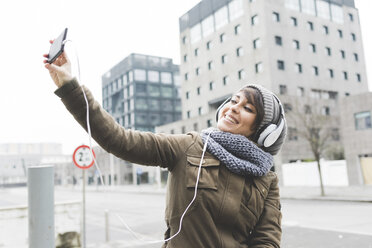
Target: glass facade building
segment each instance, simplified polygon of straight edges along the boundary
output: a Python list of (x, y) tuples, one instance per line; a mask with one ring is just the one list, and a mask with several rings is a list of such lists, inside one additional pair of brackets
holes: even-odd
[(126, 128), (154, 132), (155, 126), (167, 124), (181, 119), (181, 102), (180, 93), (179, 66), (174, 64), (172, 60), (168, 58), (137, 54), (132, 54), (116, 65), (102, 77), (102, 104), (105, 110), (113, 116), (117, 122)]

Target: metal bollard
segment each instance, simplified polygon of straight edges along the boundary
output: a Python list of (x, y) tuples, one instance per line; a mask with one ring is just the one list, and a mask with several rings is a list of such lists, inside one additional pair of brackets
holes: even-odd
[(28, 168), (28, 179), (27, 183), (28, 187), (28, 222), (29, 244), (29, 248), (48, 248), (55, 247), (54, 232), (55, 232), (54, 221), (54, 166), (33, 166)]
[(106, 231), (105, 229), (106, 233), (106, 242), (109, 242), (109, 211), (107, 208), (105, 211), (105, 225), (106, 229), (105, 227)]

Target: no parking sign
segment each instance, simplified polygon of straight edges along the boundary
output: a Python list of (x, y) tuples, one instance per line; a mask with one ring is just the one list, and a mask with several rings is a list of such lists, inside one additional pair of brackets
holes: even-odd
[[(90, 147), (86, 145), (82, 145), (78, 147), (77, 147), (74, 152), (73, 155), (73, 161), (75, 165), (79, 168), (83, 169), (87, 169), (91, 167), (94, 164), (94, 160), (91, 154)], [(94, 158), (96, 157), (94, 151), (95, 150), (92, 150)]]

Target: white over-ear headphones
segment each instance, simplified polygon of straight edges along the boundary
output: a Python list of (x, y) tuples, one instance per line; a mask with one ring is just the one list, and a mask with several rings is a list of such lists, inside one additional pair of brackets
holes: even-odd
[[(257, 144), (264, 147), (269, 147), (273, 145), (276, 142), (283, 130), (285, 122), (284, 114), (284, 110), (280, 101), (276, 95), (272, 94), (275, 99), (279, 105), (280, 117), (277, 123), (271, 123), (264, 127), (262, 131), (260, 130), (258, 131), (259, 133)], [(224, 106), (226, 104), (231, 100), (231, 97), (230, 97), (224, 101), (218, 108), (216, 112), (216, 122), (218, 122), (219, 114), (220, 111)]]

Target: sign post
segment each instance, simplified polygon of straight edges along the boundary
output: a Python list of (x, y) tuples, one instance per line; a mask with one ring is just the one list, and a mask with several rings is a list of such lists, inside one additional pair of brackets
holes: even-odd
[(82, 173), (82, 191), (83, 195), (82, 212), (82, 238), (83, 248), (86, 248), (86, 228), (85, 207), (85, 195), (86, 175), (85, 170), (90, 168), (94, 163), (95, 154), (92, 148), (92, 151), (94, 158), (92, 157), (90, 147), (86, 145), (82, 145), (78, 147), (74, 150), (73, 157), (73, 161), (75, 165), (79, 168), (83, 170)]

